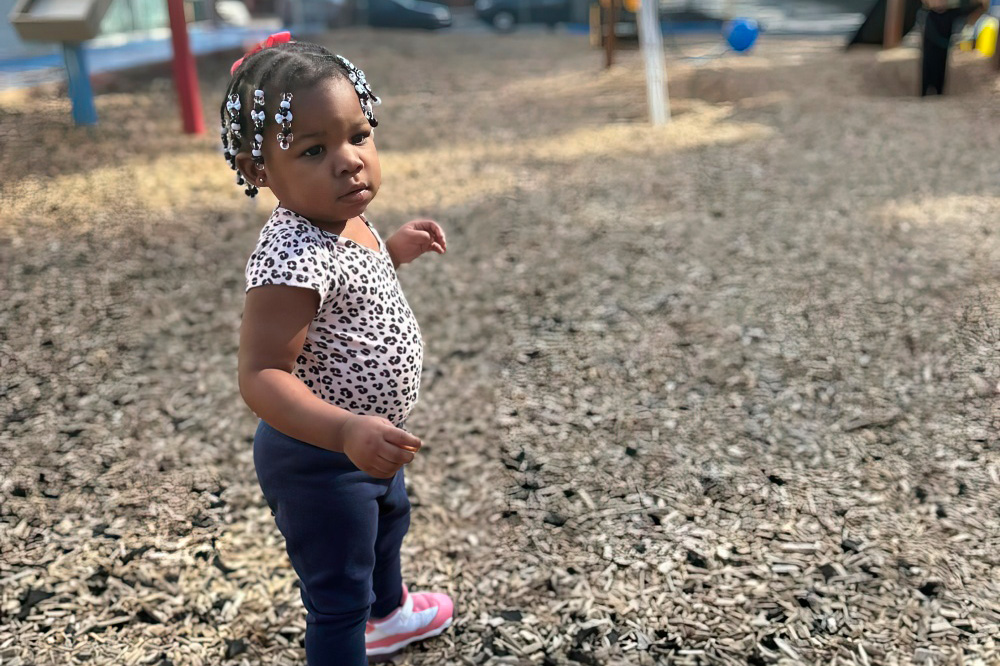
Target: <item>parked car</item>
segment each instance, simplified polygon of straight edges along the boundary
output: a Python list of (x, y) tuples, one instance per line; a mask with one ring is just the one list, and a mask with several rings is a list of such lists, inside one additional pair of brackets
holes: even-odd
[(571, 7), (569, 0), (476, 0), (475, 9), (477, 16), (482, 20), (502, 32), (510, 32), (520, 23), (542, 23), (552, 27), (561, 22), (566, 22), (570, 19)]
[(345, 24), (345, 17), (347, 13), (344, 0), (277, 0), (276, 5), (277, 12), (282, 19), (284, 25), (290, 28), (296, 27), (296, 21), (300, 21), (307, 26), (320, 26), (324, 28), (334, 28)]
[(367, 5), (368, 24), (375, 27), (413, 28), (435, 29), (449, 27), (452, 23), (452, 17), (450, 9), (446, 6), (441, 4), (422, 0), (368, 0)]

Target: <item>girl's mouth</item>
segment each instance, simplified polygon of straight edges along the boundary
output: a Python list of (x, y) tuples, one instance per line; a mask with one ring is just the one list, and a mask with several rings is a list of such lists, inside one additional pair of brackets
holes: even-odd
[(351, 191), (339, 197), (339, 200), (348, 203), (355, 203), (364, 201), (370, 198), (370, 190), (366, 187), (361, 187)]

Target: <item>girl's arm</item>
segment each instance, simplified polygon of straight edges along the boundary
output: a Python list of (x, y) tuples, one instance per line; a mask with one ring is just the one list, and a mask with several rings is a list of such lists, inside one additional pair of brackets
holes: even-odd
[(446, 240), (444, 232), (438, 223), (432, 220), (421, 219), (408, 222), (398, 229), (386, 242), (386, 247), (395, 268), (412, 261), (427, 251), (433, 251), (439, 254), (444, 254), (446, 250)]
[(326, 402), (312, 393), (291, 371), (303, 346), (310, 323), (319, 305), (319, 295), (313, 290), (281, 285), (270, 285), (252, 289), (247, 293), (240, 337), (239, 362), (239, 387), (245, 402), (259, 417), (282, 433), (325, 449), (346, 453), (358, 467), (375, 476), (392, 475), (403, 464), (410, 462), (421, 441), (382, 418), (356, 415)]
[(247, 293), (240, 335), (239, 362), (239, 382), (241, 394), (249, 407), (262, 419), (285, 434), (330, 450), (343, 451), (336, 435), (350, 415), (347, 411), (328, 404), (313, 394), (298, 378), (291, 374), (295, 361), (303, 346), (310, 322), (319, 304), (319, 296), (315, 291), (287, 286), (272, 285), (253, 289)]

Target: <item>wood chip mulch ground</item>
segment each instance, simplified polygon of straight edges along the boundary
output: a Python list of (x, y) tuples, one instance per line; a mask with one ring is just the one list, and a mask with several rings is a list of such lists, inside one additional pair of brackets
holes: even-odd
[[(714, 47), (689, 41), (667, 51), (674, 122), (665, 130), (647, 127), (642, 62), (627, 50), (609, 72), (583, 35), (469, 34), (329, 33), (322, 40), (363, 67), (379, 94), (383, 190), (369, 212), (385, 234), (412, 216), (433, 216), (448, 230), (449, 253), (400, 270), (428, 345), (421, 402), (408, 425), (428, 443), (408, 471), (414, 519), (404, 551), (405, 574), (413, 589), (444, 589), (457, 598), (462, 613), (448, 634), (408, 650), (396, 663), (417, 665), (1000, 664), (1000, 402), (1000, 81), (972, 54), (955, 54), (951, 96), (930, 100), (913, 98), (917, 61), (913, 51), (843, 53), (838, 42), (765, 39), (748, 58), (684, 59)], [(182, 136), (169, 78), (149, 72), (101, 82), (97, 129), (74, 128), (63, 92), (44, 88), (0, 97), (0, 664), (292, 665), (302, 663), (303, 613), (283, 545), (255, 482), (250, 445), (255, 420), (238, 397), (235, 368), (246, 259), (273, 200), (245, 201), (220, 156), (216, 136)], [(198, 63), (211, 127), (228, 69), (223, 57)]]

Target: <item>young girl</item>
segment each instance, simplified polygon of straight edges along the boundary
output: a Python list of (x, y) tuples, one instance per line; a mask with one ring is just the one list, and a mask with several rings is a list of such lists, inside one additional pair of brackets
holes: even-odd
[(239, 351), (239, 384), (246, 403), (261, 418), (254, 441), (254, 461), (261, 488), (286, 541), (287, 552), (301, 583), (301, 596), (308, 612), (305, 646), (309, 665), (357, 666), (389, 657), (410, 643), (442, 633), (452, 622), (453, 604), (448, 595), (409, 592), (400, 575), (400, 545), (410, 523), (403, 469), (421, 447), (421, 441), (402, 427), (417, 398), (422, 360), (421, 333), (397, 281), (395, 269), (429, 251), (445, 253), (445, 235), (437, 223), (426, 219), (407, 222), (384, 243), (363, 213), (380, 187), (380, 167), (372, 134), (377, 123), (371, 107), (379, 102), (359, 68), (317, 45), (290, 41), (284, 32), (262, 43), (235, 64), (222, 109), (223, 138), (227, 159), (250, 197), (266, 186), (280, 202), (262, 230), (246, 268), (247, 290)]

